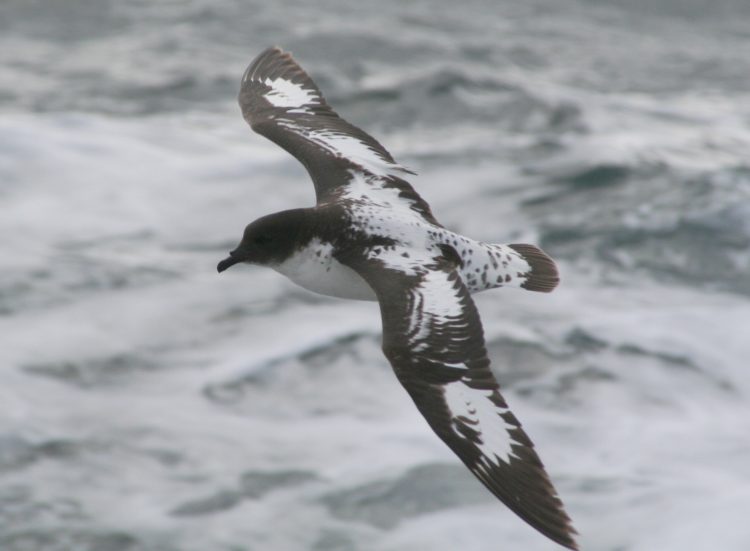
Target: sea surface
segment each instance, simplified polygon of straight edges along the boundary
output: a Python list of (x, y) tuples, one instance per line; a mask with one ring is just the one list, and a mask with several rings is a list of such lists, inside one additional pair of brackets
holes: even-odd
[(313, 188), (300, 164), (245, 125), (235, 101), (241, 74), (254, 56), (272, 44), (292, 51), (341, 115), (375, 135), (400, 162), (418, 172), (411, 180), (445, 226), (485, 241), (538, 243), (560, 262), (562, 285), (550, 295), (500, 289), (476, 296), (495, 372), (511, 406), (535, 443), (580, 533), (584, 551), (747, 551), (750, 547), (750, 3), (743, 0), (664, 0), (262, 1), (4, 0), (0, 5), (0, 550), (5, 551), (476, 551), (560, 549), (495, 501), (427, 427), (381, 354), (378, 305), (325, 298), (303, 291), (270, 270), (241, 266), (219, 276), (214, 267), (238, 241), (245, 224), (268, 212), (313, 204)]

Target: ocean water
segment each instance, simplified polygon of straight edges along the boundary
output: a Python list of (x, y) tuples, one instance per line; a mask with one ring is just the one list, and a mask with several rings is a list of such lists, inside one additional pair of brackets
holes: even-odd
[(371, 132), (404, 164), (420, 173), (411, 180), (444, 225), (485, 241), (538, 243), (560, 262), (562, 285), (550, 296), (502, 289), (476, 296), (496, 374), (511, 406), (530, 434), (579, 530), (582, 549), (613, 551), (750, 550), (750, 97), (750, 4), (742, 0), (590, 0), (355, 2), (324, 0), (316, 2), (7, 0), (0, 6), (0, 549), (7, 551), (497, 550), (558, 548), (497, 503), (430, 431), (380, 354), (378, 306), (314, 296), (268, 270), (243, 266), (217, 276), (214, 265), (236, 244), (246, 223), (263, 214), (314, 202), (312, 187), (297, 161), (247, 128), (235, 103), (239, 79), (249, 61), (269, 44), (291, 49), (341, 115)]

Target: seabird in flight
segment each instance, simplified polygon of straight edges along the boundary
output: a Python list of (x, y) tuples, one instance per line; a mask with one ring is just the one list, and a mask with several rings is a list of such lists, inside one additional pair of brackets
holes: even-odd
[(262, 52), (250, 65), (242, 77), (239, 101), (243, 116), (253, 129), (285, 149), (305, 166), (314, 184), (317, 202), (315, 207), (288, 210), (264, 216), (247, 226), (239, 246), (217, 265), (219, 273), (240, 262), (271, 267), (306, 289), (329, 296), (379, 301), (383, 331), (383, 350), (396, 375), (432, 429), (494, 495), (535, 529), (568, 549), (577, 549), (572, 524), (527, 434), (504, 400), (490, 366), (481, 321), (470, 294), (497, 287), (518, 287), (532, 291), (551, 292), (560, 281), (554, 262), (537, 246), (526, 244), (487, 244), (447, 230), (435, 218), (429, 206), (405, 179), (411, 172), (396, 162), (388, 151), (370, 135), (344, 120), (328, 105), (315, 83), (288, 53), (273, 47)]

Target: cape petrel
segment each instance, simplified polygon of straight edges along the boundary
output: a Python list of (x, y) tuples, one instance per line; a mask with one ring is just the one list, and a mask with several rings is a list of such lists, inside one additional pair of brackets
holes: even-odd
[(432, 429), (496, 497), (537, 530), (568, 549), (577, 549), (572, 524), (528, 436), (508, 407), (491, 372), (481, 321), (470, 294), (497, 287), (518, 287), (532, 291), (551, 292), (560, 281), (554, 262), (536, 246), (527, 244), (491, 244), (475, 241), (444, 228), (435, 218), (429, 206), (404, 179), (411, 172), (394, 161), (390, 153), (370, 135), (339, 117), (326, 101), (315, 83), (287, 52), (272, 47), (259, 55), (244, 72), (238, 99), (243, 115), (253, 130), (284, 148), (305, 166), (314, 184), (317, 202), (315, 207), (288, 210), (265, 216), (246, 226), (240, 245), (218, 264), (219, 273), (240, 262), (271, 267), (306, 289), (329, 296), (379, 301), (383, 331), (383, 351), (400, 381)]

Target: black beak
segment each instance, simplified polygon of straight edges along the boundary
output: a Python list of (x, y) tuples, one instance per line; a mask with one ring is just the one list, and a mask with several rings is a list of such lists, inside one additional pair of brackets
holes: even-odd
[(237, 256), (235, 256), (230, 253), (230, 256), (226, 258), (218, 263), (217, 268), (218, 272), (220, 273), (224, 271), (230, 267), (238, 263), (242, 262), (242, 259)]

